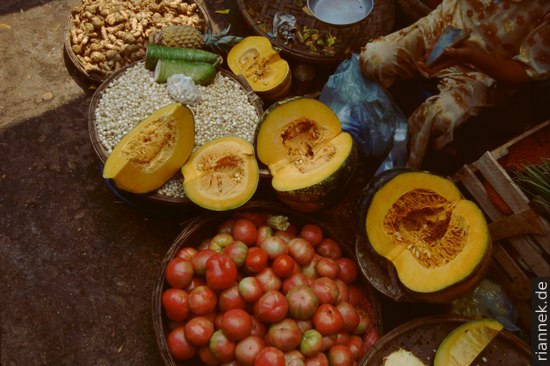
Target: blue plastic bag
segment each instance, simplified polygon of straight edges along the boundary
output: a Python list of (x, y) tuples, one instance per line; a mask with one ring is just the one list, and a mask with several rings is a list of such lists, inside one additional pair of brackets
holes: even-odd
[(351, 58), (343, 61), (329, 78), (322, 90), (319, 100), (329, 106), (339, 117), (343, 130), (351, 134), (363, 157), (384, 160), (376, 172), (381, 172), (388, 169), (405, 166), (407, 156), (407, 122), (402, 112), (384, 88), (374, 81), (366, 79), (361, 71), (358, 54), (353, 54)]

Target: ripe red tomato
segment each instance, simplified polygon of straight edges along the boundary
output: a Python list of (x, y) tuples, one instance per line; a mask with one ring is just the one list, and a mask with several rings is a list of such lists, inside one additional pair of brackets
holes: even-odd
[(312, 260), (306, 265), (302, 266), (301, 270), (303, 274), (311, 278), (315, 278), (319, 277), (319, 276), (316, 269), (316, 265), (318, 261), (323, 257), (319, 256), (321, 255), (315, 254)]
[(305, 358), (305, 356), (298, 350), (291, 350), (293, 351), (286, 352), (284, 353), (285, 363), (286, 366), (304, 366)]
[(267, 254), (270, 259), (273, 259), (281, 255), (288, 254), (288, 249), (289, 251), (288, 244), (283, 239), (278, 236), (269, 236), (264, 239), (259, 245)]
[(277, 237), (281, 239), (286, 243), (288, 243), (291, 239), (295, 237), (293, 234), (285, 230), (276, 230), (273, 236)]
[(342, 255), (341, 249), (337, 242), (329, 238), (324, 238), (321, 242), (316, 249), (317, 254), (322, 255), (320, 256), (336, 259), (340, 258)]
[(371, 327), (365, 334), (363, 337), (362, 342), (363, 340), (361, 347), (361, 357), (377, 342), (380, 337), (375, 327)]
[(301, 237), (305, 239), (310, 242), (311, 245), (315, 247), (320, 244), (323, 239), (323, 233), (322, 228), (315, 224), (305, 224), (301, 229), (299, 235)]
[(235, 350), (235, 359), (240, 365), (245, 366), (253, 366), (256, 357), (261, 350), (265, 347), (265, 343), (262, 338), (255, 336), (249, 336), (237, 343)]
[(259, 320), (254, 316), (251, 316), (252, 323), (251, 336), (255, 336), (259, 337), (263, 339), (267, 333), (267, 329), (266, 325)]
[(329, 304), (321, 304), (313, 317), (312, 321), (315, 327), (321, 334), (325, 336), (337, 333), (341, 331), (343, 327), (344, 322), (342, 316), (337, 309), (333, 305)]
[(224, 313), (223, 316), (221, 328), (229, 340), (234, 341), (238, 341), (243, 339), (249, 336), (252, 328), (252, 321), (250, 315), (245, 311), (241, 309), (231, 309)]
[(198, 252), (198, 250), (192, 247), (185, 247), (181, 249), (176, 253), (176, 257), (178, 257), (189, 261), (193, 261), (192, 260)]
[(247, 304), (244, 298), (240, 294), (237, 283), (236, 284), (224, 290), (219, 294), (218, 301), (218, 307), (221, 312), (225, 312), (232, 309), (245, 309)]
[(305, 361), (305, 366), (329, 366), (329, 364), (327, 356), (323, 353), (319, 353), (316, 355), (311, 357), (307, 357)]
[(255, 360), (254, 366), (285, 366), (285, 361), (283, 352), (274, 347), (269, 346), (263, 348), (258, 354)]
[(186, 323), (184, 327), (187, 340), (192, 344), (197, 347), (201, 347), (209, 344), (210, 338), (214, 331), (214, 325), (211, 320), (206, 317), (202, 316), (198, 316), (191, 319)]
[(327, 277), (322, 277), (314, 279), (311, 285), (312, 290), (318, 298), (321, 304), (336, 304), (339, 294), (339, 290), (338, 286), (334, 280)]
[(193, 265), (190, 261), (177, 257), (175, 257), (169, 261), (166, 267), (166, 280), (171, 287), (178, 288), (184, 288), (188, 286), (191, 282), (193, 278), (194, 274), (194, 269)]
[(252, 221), (243, 218), (239, 218), (234, 221), (231, 233), (234, 239), (234, 240), (241, 241), (248, 246), (249, 246), (255, 243), (257, 234), (257, 229), (255, 225)]
[(309, 285), (309, 281), (303, 273), (298, 272), (293, 274), (289, 277), (284, 280), (282, 284), (282, 291), (285, 295), (286, 294), (290, 291), (291, 288), (298, 286), (307, 286)]
[(362, 345), (363, 341), (362, 341), (361, 337), (360, 337), (356, 335), (351, 335), (349, 338), (347, 345), (351, 351), (352, 355), (355, 360), (358, 360), (363, 356), (361, 350)]
[(348, 285), (349, 299), (348, 301), (354, 306), (356, 307), (360, 305), (363, 300), (365, 295), (364, 294), (362, 289), (355, 285)]
[(273, 272), (280, 277), (284, 278), (288, 277), (294, 273), (296, 263), (292, 257), (288, 255), (282, 255), (274, 259), (272, 264)]
[(266, 336), (269, 344), (284, 352), (290, 351), (296, 348), (300, 345), (301, 338), (302, 336), (299, 328), (294, 320), (290, 318), (286, 318), (269, 326), (268, 332)]
[(281, 320), (285, 318), (288, 311), (288, 304), (286, 299), (281, 293), (277, 291), (272, 290), (267, 292), (254, 304), (253, 308), (254, 314), (257, 319), (265, 323), (273, 323)]
[(295, 260), (299, 265), (305, 265), (309, 264), (315, 255), (315, 250), (309, 241), (301, 237), (297, 237), (290, 240), (288, 244), (289, 248), (289, 253)]
[(335, 260), (326, 257), (322, 257), (316, 264), (316, 270), (317, 274), (321, 277), (327, 277), (335, 279), (339, 276), (340, 268)]
[(344, 282), (339, 279), (336, 279), (335, 282), (338, 288), (339, 292), (339, 294), (337, 298), (336, 303), (337, 304), (343, 301), (348, 301), (349, 299), (349, 291), (348, 287)]
[(342, 316), (343, 320), (344, 320), (343, 331), (352, 332), (356, 330), (360, 320), (360, 317), (356, 310), (356, 308), (347, 301), (342, 301), (336, 305), (336, 307)]
[(233, 219), (228, 219), (224, 221), (223, 221), (218, 228), (217, 233), (220, 234), (222, 233), (227, 234), (231, 234), (233, 223), (236, 221)]
[(188, 360), (192, 358), (196, 353), (196, 348), (186, 339), (184, 327), (183, 326), (177, 328), (173, 330), (168, 334), (166, 339), (168, 348), (170, 353), (174, 359), (181, 361)]
[(281, 279), (277, 276), (272, 268), (268, 267), (256, 275), (256, 277), (261, 285), (264, 293), (271, 290), (275, 290), (278, 291), (281, 287), (282, 283)]
[(217, 253), (216, 252), (210, 249), (206, 249), (199, 251), (192, 261), (194, 268), (195, 274), (198, 276), (202, 276), (205, 274), (206, 270), (206, 263), (210, 257)]
[(336, 345), (330, 349), (328, 353), (329, 364), (332, 366), (351, 366), (354, 360), (353, 356), (349, 348), (345, 345)]
[(356, 307), (356, 311), (359, 317), (359, 322), (356, 328), (353, 332), (353, 334), (357, 335), (361, 335), (365, 333), (370, 326), (371, 324), (370, 317), (368, 313), (365, 309), (360, 307)]
[(245, 268), (248, 273), (258, 273), (267, 267), (268, 261), (268, 256), (266, 252), (262, 249), (258, 247), (250, 247), (248, 251), (247, 257), (245, 261)]
[(210, 339), (209, 346), (211, 352), (217, 359), (223, 363), (233, 361), (236, 343), (228, 339), (227, 337), (221, 329), (217, 329), (212, 335)]
[(199, 347), (198, 354), (199, 358), (203, 363), (204, 365), (211, 366), (217, 366), (221, 363), (220, 362), (213, 354), (210, 350), (209, 346), (204, 346), (200, 348)]
[(192, 312), (197, 315), (206, 315), (213, 312), (215, 310), (217, 302), (217, 297), (213, 290), (207, 286), (199, 286), (191, 291), (189, 294), (189, 307)]
[(296, 322), (302, 333), (302, 334), (306, 331), (310, 329), (313, 329), (313, 324), (311, 320), (311, 319), (307, 320), (297, 320)]
[(245, 262), (248, 252), (248, 247), (241, 241), (234, 241), (223, 249), (223, 254), (231, 258), (234, 262), (237, 268), (239, 268), (243, 266)]
[(260, 281), (255, 277), (244, 277), (238, 284), (238, 289), (239, 293), (246, 302), (255, 302), (262, 296), (263, 292), (262, 285)]
[(319, 305), (319, 300), (310, 286), (297, 286), (290, 289), (286, 296), (289, 309), (289, 314), (292, 318), (300, 320), (308, 320), (312, 318), (316, 311)]
[(342, 257), (335, 260), (340, 269), (338, 278), (344, 282), (344, 283), (349, 284), (353, 283), (356, 279), (358, 275), (358, 267), (356, 263), (352, 260), (348, 258)]
[(323, 343), (322, 341), (323, 337), (320, 332), (314, 329), (310, 329), (303, 333), (300, 345), (300, 350), (304, 356), (309, 357), (314, 356), (322, 351)]
[(181, 289), (169, 288), (162, 293), (161, 301), (165, 311), (166, 317), (170, 320), (177, 322), (182, 322), (189, 316), (190, 312), (188, 300), (188, 293)]
[(233, 285), (237, 278), (237, 269), (232, 259), (222, 254), (214, 254), (206, 261), (206, 271), (205, 276), (207, 285), (214, 290), (223, 290)]
[(200, 278), (195, 276), (192, 280), (190, 284), (184, 289), (189, 293), (195, 288), (201, 285), (205, 285), (206, 283), (203, 278)]
[(337, 344), (342, 344), (347, 345), (349, 341), (350, 337), (350, 336), (349, 332), (345, 331), (343, 331), (338, 333), (337, 332), (336, 343)]

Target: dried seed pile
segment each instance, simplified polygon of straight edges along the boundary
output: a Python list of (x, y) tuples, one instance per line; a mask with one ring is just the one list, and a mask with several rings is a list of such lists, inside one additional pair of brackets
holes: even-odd
[(85, 71), (103, 76), (107, 76), (116, 70), (130, 63), (145, 58), (145, 45), (151, 33), (158, 31), (168, 24), (184, 24), (192, 26), (203, 32), (205, 25), (205, 21), (196, 3), (183, 0), (82, 0), (80, 4), (72, 9), (70, 23), (70, 36), (71, 48)]
[[(102, 93), (95, 110), (95, 125), (98, 139), (108, 156), (123, 136), (129, 132), (140, 122), (160, 108), (175, 101), (169, 94), (166, 88), (166, 84), (159, 84), (154, 81), (152, 72), (146, 69), (143, 62), (139, 62), (128, 68), (107, 87)], [(242, 137), (253, 144), (255, 131), (259, 121), (258, 111), (250, 101), (246, 90), (234, 80), (219, 73), (209, 86), (198, 86), (201, 93), (201, 103), (188, 107), (192, 110), (195, 120), (195, 148), (216, 138), (231, 135)], [(184, 197), (181, 181), (181, 177), (175, 177), (157, 192), (172, 197)]]

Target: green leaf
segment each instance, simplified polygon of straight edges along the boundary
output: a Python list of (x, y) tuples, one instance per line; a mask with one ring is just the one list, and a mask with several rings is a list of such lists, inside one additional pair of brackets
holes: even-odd
[(223, 9), (221, 10), (216, 10), (215, 13), (222, 14), (229, 14), (230, 10), (231, 9)]

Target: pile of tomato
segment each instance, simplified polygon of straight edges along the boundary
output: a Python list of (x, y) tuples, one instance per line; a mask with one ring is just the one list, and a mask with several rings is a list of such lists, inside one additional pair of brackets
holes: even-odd
[(171, 356), (179, 362), (197, 357), (205, 365), (260, 365), (264, 366), (307, 365), (357, 365), (365, 352), (378, 338), (375, 313), (366, 293), (356, 281), (358, 274), (357, 263), (343, 255), (341, 246), (334, 240), (325, 236), (322, 227), (310, 222), (298, 228), (282, 216), (245, 212), (228, 219), (220, 225), (215, 235), (206, 239), (197, 247), (182, 247), (168, 263), (165, 274), (166, 286), (161, 299), (164, 315), (168, 321), (166, 343)]

